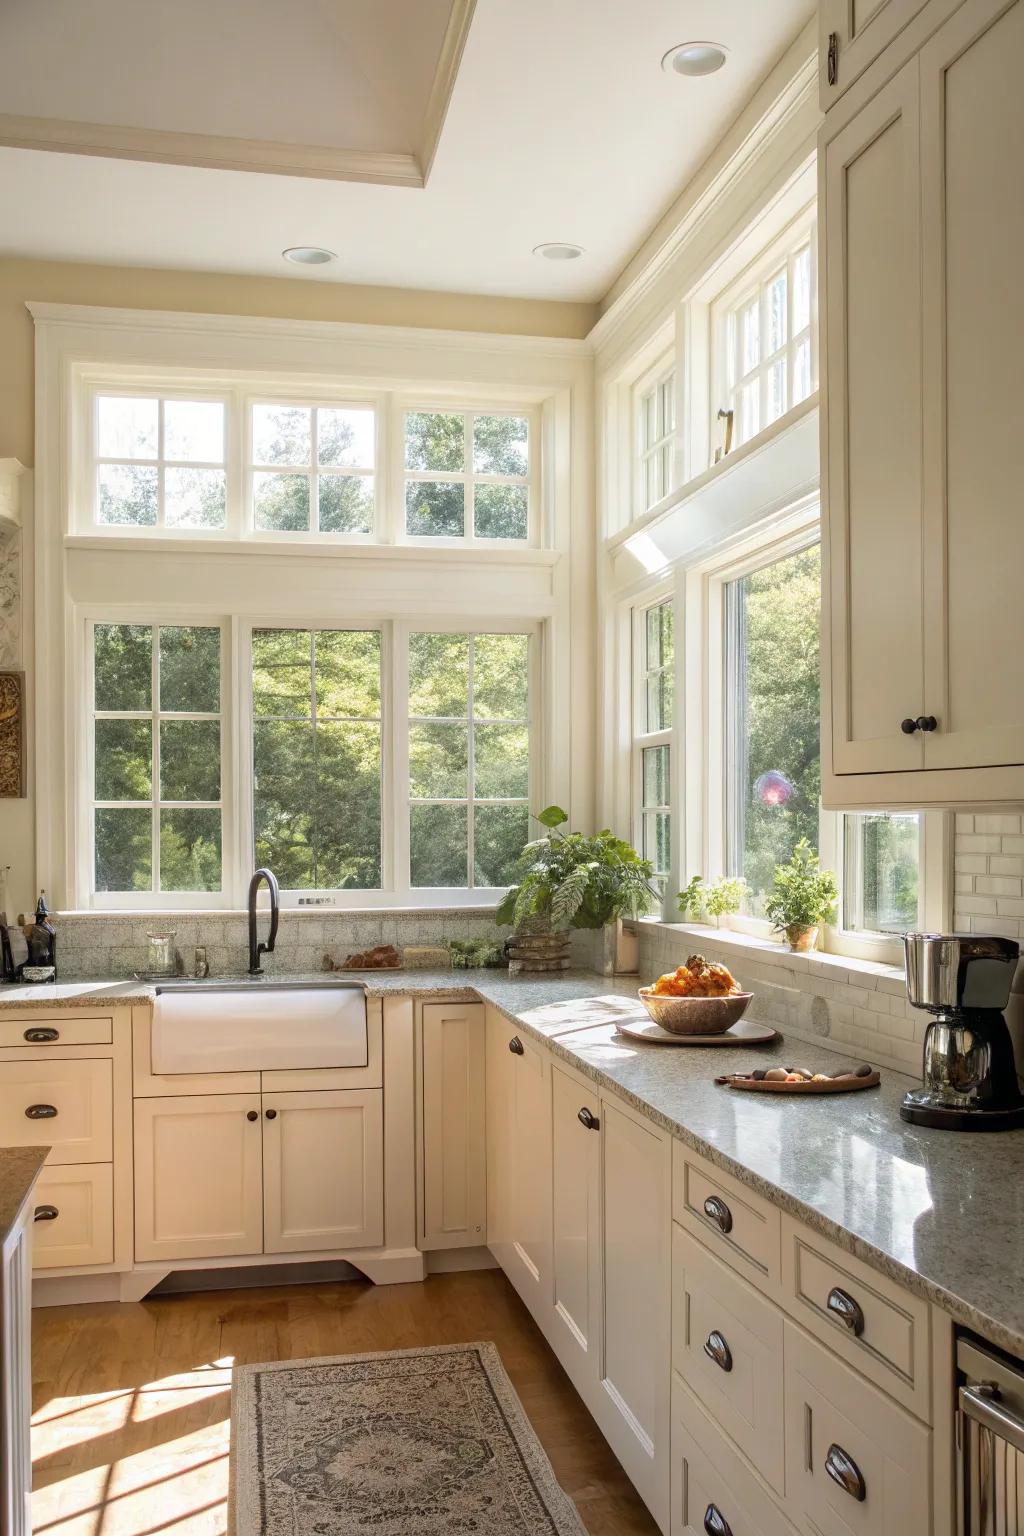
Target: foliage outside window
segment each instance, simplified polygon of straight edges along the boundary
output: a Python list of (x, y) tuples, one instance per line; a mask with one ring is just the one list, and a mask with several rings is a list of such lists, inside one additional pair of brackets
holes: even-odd
[(278, 403), (255, 403), (251, 411), (253, 524), (258, 531), (334, 534), (372, 534), (374, 525), (375, 412), (372, 406), (312, 406)]
[(872, 812), (843, 816), (843, 926), (849, 931), (901, 935), (919, 925), (922, 818), (917, 814)]
[(809, 396), (816, 387), (816, 275), (814, 257), (814, 228), (806, 223), (789, 249), (776, 247), (756, 273), (729, 291), (714, 306), (714, 328), (718, 352), (716, 372), (717, 388), (713, 404), (720, 413), (732, 412), (732, 448), (747, 441)]
[(92, 726), (93, 770), (92, 799), (93, 890), (98, 893), (183, 892), (219, 892), (222, 882), (221, 631), (215, 626), (163, 626), (96, 623), (92, 629), (93, 716)]
[(676, 420), (674, 366), (660, 371), (657, 377), (645, 385), (641, 385), (636, 394), (636, 410), (639, 513), (648, 510), (671, 491), (673, 483), (673, 461)]
[(408, 723), (410, 880), (413, 888), (503, 887), (509, 884), (528, 836), (530, 779), (530, 729), (529, 638), (526, 634), (413, 632), (408, 639)]
[(379, 631), (258, 629), (252, 635), (253, 793), (255, 862), (269, 865), (287, 890), (375, 889), (381, 886), (381, 636)]
[(671, 868), (671, 733), (673, 719), (674, 663), (673, 606), (670, 599), (641, 611), (638, 616), (636, 642), (640, 653), (637, 673), (638, 695), (634, 709), (638, 717), (636, 743), (639, 784), (639, 847), (644, 859), (649, 860), (662, 885)]
[(413, 537), (523, 542), (528, 538), (530, 523), (530, 435), (528, 418), (513, 413), (418, 410), (404, 413), (405, 533)]
[(226, 407), (224, 401), (110, 393), (94, 397), (95, 521), (102, 526), (153, 527), (199, 530), (223, 529), (226, 522)]

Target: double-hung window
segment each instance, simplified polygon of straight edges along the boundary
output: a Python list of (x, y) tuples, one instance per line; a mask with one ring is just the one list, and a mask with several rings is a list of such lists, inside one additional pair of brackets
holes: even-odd
[(636, 510), (639, 515), (661, 500), (672, 490), (676, 423), (676, 396), (674, 359), (663, 360), (656, 369), (643, 378), (634, 390), (634, 414), (636, 430)]
[(662, 886), (666, 885), (672, 866), (672, 739), (675, 662), (673, 605), (669, 597), (634, 613), (634, 677), (633, 702), (634, 724), (633, 771), (637, 847), (651, 862)]

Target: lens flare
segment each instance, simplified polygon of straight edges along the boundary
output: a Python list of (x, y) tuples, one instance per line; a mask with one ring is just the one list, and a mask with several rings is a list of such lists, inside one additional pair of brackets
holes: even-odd
[(768, 770), (758, 777), (754, 786), (754, 796), (761, 803), (770, 807), (783, 807), (790, 801), (795, 791), (795, 786), (785, 774), (778, 770)]

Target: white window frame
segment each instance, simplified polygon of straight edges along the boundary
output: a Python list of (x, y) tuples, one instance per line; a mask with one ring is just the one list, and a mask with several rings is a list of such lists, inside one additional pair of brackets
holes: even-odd
[[(664, 880), (663, 912), (668, 915), (674, 896), (673, 886), (677, 878), (677, 851), (679, 838), (677, 817), (678, 799), (676, 788), (679, 775), (678, 718), (679, 709), (680, 643), (677, 611), (673, 586), (661, 584), (644, 595), (630, 610), (630, 693), (629, 708), (631, 725), (630, 746), (630, 811), (631, 839), (635, 848), (646, 858), (645, 816), (654, 812), (667, 812), (669, 817), (670, 843), (669, 867), (659, 878)], [(672, 724), (654, 732), (647, 729), (647, 680), (651, 671), (646, 664), (646, 622), (649, 611), (667, 604), (673, 608)], [(654, 807), (645, 805), (643, 764), (645, 750), (659, 747), (669, 747), (669, 800), (667, 805)]]
[[(379, 399), (303, 395), (287, 391), (263, 392), (241, 396), (240, 407), (244, 416), (244, 464), (242, 480), (243, 519), (245, 535), (256, 540), (289, 543), (299, 540), (321, 543), (373, 544), (379, 541), (382, 419), (383, 413)], [(253, 408), (260, 405), (291, 406), (311, 410), (311, 461), (309, 465), (264, 465), (254, 462)], [(318, 412), (323, 409), (347, 409), (374, 410), (374, 463), (357, 468), (318, 466)], [(264, 529), (256, 527), (255, 476), (260, 473), (305, 475), (310, 483), (310, 528), (294, 531)], [(335, 476), (373, 479), (373, 492), (370, 531), (322, 531), (319, 526), (319, 481), (321, 472)]]
[[(539, 547), (542, 522), (541, 495), (540, 414), (536, 407), (510, 405), (507, 401), (476, 401), (469, 405), (463, 397), (451, 399), (423, 396), (394, 396), (391, 407), (394, 482), (398, 488), (393, 509), (395, 542), (410, 548), (432, 548), (519, 549)], [(405, 464), (405, 421), (407, 413), (463, 415), (464, 469), (460, 471), (409, 470)], [(477, 473), (473, 467), (474, 425), (475, 417), (504, 416), (527, 420), (528, 473), (524, 476)], [(464, 536), (412, 534), (407, 531), (406, 498), (408, 483), (441, 482), (464, 485)], [(489, 538), (475, 534), (475, 487), (488, 485), (515, 485), (527, 488), (527, 534), (525, 539)]]
[[(231, 397), (229, 391), (212, 389), (199, 383), (197, 388), (132, 386), (125, 383), (108, 385), (96, 384), (89, 390), (87, 412), (87, 447), (88, 479), (85, 494), (90, 530), (114, 537), (225, 537), (230, 521)], [(221, 404), (224, 408), (224, 455), (220, 462), (173, 460), (165, 457), (165, 402), (177, 400)], [(225, 525), (221, 528), (179, 527), (165, 522), (165, 476), (168, 468), (219, 470), (225, 475)], [(99, 399), (104, 398), (151, 399), (158, 403), (158, 433), (157, 452), (154, 458), (123, 458), (99, 455)], [(101, 523), (99, 519), (99, 471), (103, 465), (112, 465), (155, 469), (157, 473), (157, 521), (151, 525)]]
[[(655, 365), (647, 370), (632, 388), (632, 418), (634, 441), (633, 517), (643, 516), (675, 490), (679, 408), (679, 393), (675, 349), (660, 357)], [(654, 411), (655, 429), (653, 437), (648, 436), (648, 425), (651, 405)], [(655, 495), (649, 495), (649, 478), (653, 469)], [(665, 409), (667, 400), (672, 404), (670, 410)]]
[[(804, 400), (811, 398), (819, 386), (816, 203), (806, 209), (711, 302), (710, 419), (712, 438), (709, 463), (717, 449), (724, 449), (723, 412), (733, 410), (732, 450), (774, 429), (805, 402), (791, 399), (797, 347), (806, 339), (810, 346), (810, 387)], [(763, 340), (767, 333), (767, 293), (773, 279), (784, 270), (787, 275), (787, 332), (785, 344), (770, 355), (760, 354), (757, 366), (743, 375), (738, 317), (755, 300), (760, 306), (760, 334)], [(808, 247), (810, 255), (810, 312), (808, 324), (793, 334), (794, 291), (793, 274), (795, 257)], [(767, 380), (770, 369), (779, 361), (784, 361), (786, 401), (783, 411), (771, 423), (766, 420)], [(757, 431), (742, 439), (738, 436), (739, 404), (743, 390), (756, 381), (759, 389), (759, 418)]]

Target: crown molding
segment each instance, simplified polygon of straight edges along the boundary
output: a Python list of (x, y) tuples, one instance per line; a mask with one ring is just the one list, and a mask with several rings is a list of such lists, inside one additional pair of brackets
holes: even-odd
[(428, 181), (450, 104), (477, 0), (453, 0), (425, 113), (419, 158), (423, 186)]

